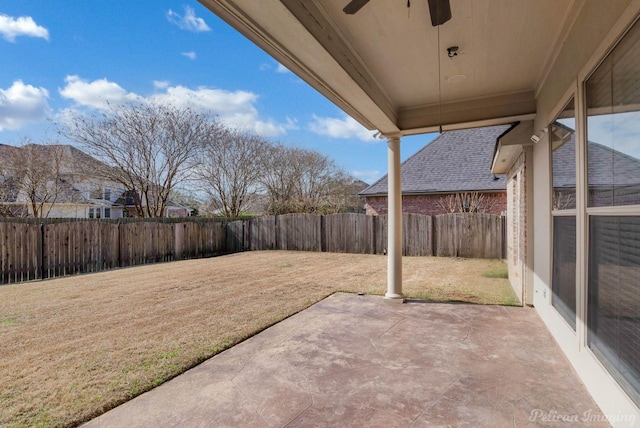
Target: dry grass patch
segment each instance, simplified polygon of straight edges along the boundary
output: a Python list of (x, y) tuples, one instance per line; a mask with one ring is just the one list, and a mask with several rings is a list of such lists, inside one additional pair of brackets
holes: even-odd
[[(338, 291), (384, 294), (386, 287), (386, 256), (274, 251), (243, 253), (222, 257), (153, 265), (53, 280), (0, 287), (0, 384), (0, 426), (72, 426), (87, 420), (159, 384), (240, 341)], [(408, 297), (493, 304), (517, 304), (507, 280), (483, 277), (482, 273), (503, 268), (503, 262), (497, 261), (421, 257), (404, 259), (404, 289)]]

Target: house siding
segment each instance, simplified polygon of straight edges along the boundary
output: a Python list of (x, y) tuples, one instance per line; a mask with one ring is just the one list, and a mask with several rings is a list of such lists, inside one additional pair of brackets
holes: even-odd
[[(433, 215), (437, 215), (445, 213), (439, 205), (440, 200), (448, 196), (448, 194), (437, 194), (435, 195), (405, 195), (402, 199), (402, 212), (407, 213)], [(494, 193), (482, 193), (488, 201), (491, 208), (489, 211), (484, 211), (491, 214), (500, 215), (507, 210), (507, 192), (496, 192)], [(388, 211), (388, 204), (386, 196), (366, 196), (365, 210), (367, 215), (386, 215)]]

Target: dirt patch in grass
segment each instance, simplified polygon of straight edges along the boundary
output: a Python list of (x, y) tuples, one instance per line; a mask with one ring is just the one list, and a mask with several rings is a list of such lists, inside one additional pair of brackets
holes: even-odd
[[(0, 287), (0, 426), (73, 426), (89, 419), (181, 373), (202, 361), (337, 291), (383, 294), (386, 290), (386, 256), (272, 251), (243, 253), (223, 257), (145, 266), (101, 273)], [(483, 277), (480, 273), (503, 268), (502, 261), (419, 257), (407, 257), (403, 261), (404, 290), (407, 297), (443, 301), (464, 301), (485, 304), (518, 304), (507, 280)]]

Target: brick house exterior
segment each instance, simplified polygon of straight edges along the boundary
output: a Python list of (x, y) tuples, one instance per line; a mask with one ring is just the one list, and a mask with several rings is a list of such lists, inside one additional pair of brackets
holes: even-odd
[[(457, 194), (476, 192), (484, 198), (477, 211), (500, 215), (507, 211), (506, 176), (491, 174), (492, 154), (498, 137), (511, 127), (507, 125), (452, 131), (442, 134), (404, 162), (402, 166), (402, 212), (435, 215), (446, 213), (441, 204), (444, 199)], [(387, 215), (387, 175), (379, 180), (361, 193), (366, 199), (365, 208), (368, 215)]]
[[(419, 213), (429, 215), (436, 215), (444, 213), (439, 203), (449, 195), (454, 195), (455, 193), (447, 194), (417, 195), (403, 195), (403, 212), (408, 213)], [(507, 196), (506, 192), (497, 192), (493, 193), (483, 192), (483, 193), (490, 208), (484, 212), (499, 215), (507, 211)], [(386, 196), (370, 196), (366, 198), (365, 210), (367, 215), (383, 215), (387, 214), (388, 206)]]
[(526, 302), (526, 291), (531, 285), (528, 280), (526, 263), (527, 257), (527, 207), (528, 201), (526, 188), (530, 185), (527, 181), (527, 173), (526, 152), (523, 151), (507, 173), (507, 220), (506, 227), (508, 276), (515, 293), (522, 302)]

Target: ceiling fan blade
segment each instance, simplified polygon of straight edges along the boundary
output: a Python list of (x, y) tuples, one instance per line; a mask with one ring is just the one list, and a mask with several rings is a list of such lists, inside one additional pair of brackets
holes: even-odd
[(450, 4), (449, 0), (428, 0), (429, 9), (430, 13), (432, 26), (436, 26), (441, 25), (450, 20), (452, 16), (451, 11)]
[(368, 0), (351, 0), (343, 9), (344, 14), (352, 15), (356, 13), (364, 6), (370, 1)]

